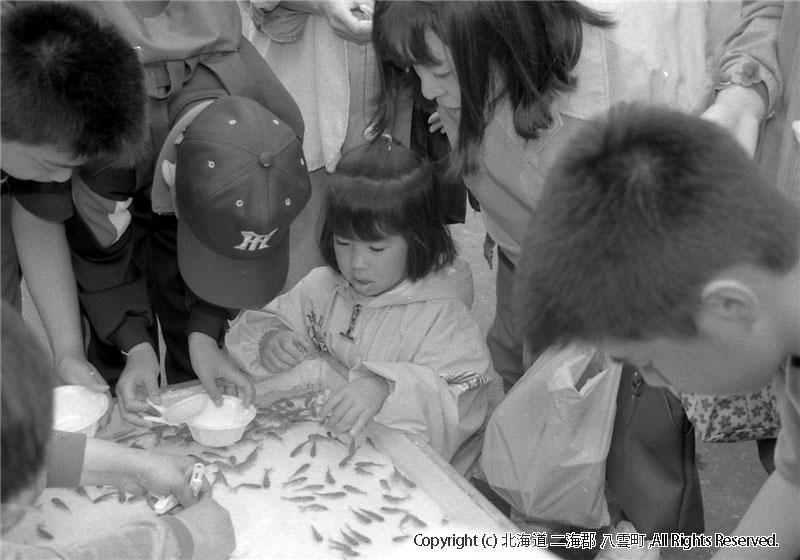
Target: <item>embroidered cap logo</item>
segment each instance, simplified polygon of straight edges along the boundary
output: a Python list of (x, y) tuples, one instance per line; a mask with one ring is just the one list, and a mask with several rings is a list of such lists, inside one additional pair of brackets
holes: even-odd
[(269, 241), (274, 234), (279, 230), (277, 228), (267, 234), (260, 234), (250, 231), (242, 231), (243, 242), (233, 248), (236, 249), (250, 251), (255, 251), (268, 248), (269, 246)]

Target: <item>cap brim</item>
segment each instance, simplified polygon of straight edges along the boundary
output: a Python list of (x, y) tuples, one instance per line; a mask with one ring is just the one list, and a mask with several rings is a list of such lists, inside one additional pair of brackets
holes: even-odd
[(179, 268), (185, 283), (200, 298), (212, 304), (223, 307), (237, 309), (257, 309), (263, 307), (280, 293), (286, 281), (289, 264), (290, 249), (289, 232), (284, 235), (264, 258), (250, 260), (234, 259), (219, 255), (206, 247), (183, 221), (178, 218), (177, 239), (177, 247)]

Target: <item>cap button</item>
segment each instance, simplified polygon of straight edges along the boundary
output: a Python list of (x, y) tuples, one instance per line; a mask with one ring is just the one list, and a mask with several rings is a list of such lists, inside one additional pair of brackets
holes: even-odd
[(259, 164), (265, 167), (269, 167), (273, 161), (273, 155), (268, 152), (263, 152), (259, 155), (258, 160)]

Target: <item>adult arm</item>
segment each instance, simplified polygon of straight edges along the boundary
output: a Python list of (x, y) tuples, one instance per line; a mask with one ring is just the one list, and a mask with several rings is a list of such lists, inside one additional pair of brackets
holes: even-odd
[(783, 2), (776, 0), (764, 0), (753, 2), (743, 2), (742, 20), (726, 40), (718, 66), (718, 85), (714, 103), (704, 112), (703, 117), (713, 121), (729, 129), (737, 138), (750, 155), (754, 155), (762, 121), (773, 112), (783, 86), (777, 60), (777, 37), (783, 10)]
[(303, 21), (296, 18), (294, 24), (290, 23), (292, 16), (286, 12), (304, 13), (324, 17), (338, 37), (357, 44), (365, 44), (371, 41), (372, 22), (371, 15), (374, 8), (374, 0), (284, 0), (279, 2), (271, 1), (251, 1), (251, 10), (254, 15), (254, 20), (261, 31), (280, 42), (289, 42), (303, 31)]
[(728, 560), (749, 558), (795, 560), (800, 554), (800, 487), (789, 482), (776, 470), (768, 479), (757, 495), (732, 535), (759, 536), (768, 536), (775, 532), (777, 536), (778, 548), (722, 548), (713, 556), (714, 560)]
[(32, 299), (41, 319), (54, 355), (54, 363), (58, 377), (66, 383), (83, 385), (100, 392), (108, 390), (107, 384), (97, 375), (92, 375), (94, 369), (85, 358), (75, 277), (70, 258), (70, 252), (63, 223), (47, 220), (32, 213), (15, 198), (12, 202), (12, 224), (21, 268)]
[(89, 540), (61, 546), (30, 546), (7, 542), (3, 542), (3, 556), (23, 560), (66, 560), (70, 559), (93, 560), (106, 560), (110, 558), (145, 558), (156, 560), (178, 559), (186, 560), (195, 558), (209, 560), (228, 558), (235, 548), (235, 536), (228, 512), (207, 495), (198, 503), (175, 515), (168, 515), (127, 524), (117, 530), (103, 534)]

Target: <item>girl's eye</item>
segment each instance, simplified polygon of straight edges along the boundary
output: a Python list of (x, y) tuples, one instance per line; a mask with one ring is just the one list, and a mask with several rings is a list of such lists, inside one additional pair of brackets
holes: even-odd
[(334, 237), (334, 243), (337, 245), (341, 246), (345, 246), (349, 245), (349, 241), (344, 239)]
[(385, 247), (380, 247), (370, 246), (370, 250), (374, 252), (381, 252), (385, 250)]

